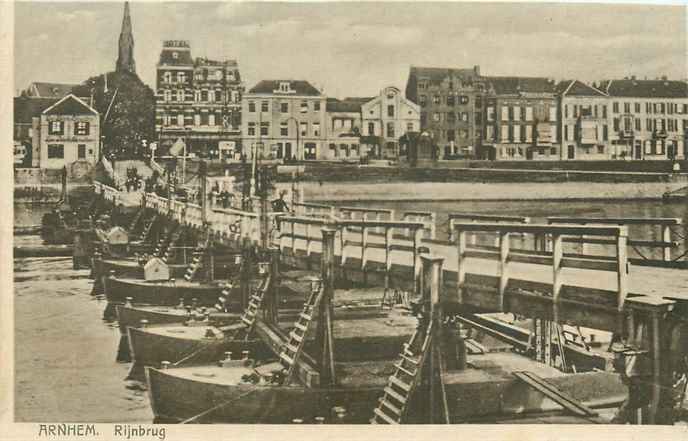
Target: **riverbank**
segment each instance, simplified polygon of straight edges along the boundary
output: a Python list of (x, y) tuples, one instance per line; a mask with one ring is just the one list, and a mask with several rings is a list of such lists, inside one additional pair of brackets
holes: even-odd
[(355, 200), (380, 201), (396, 200), (401, 201), (527, 201), (539, 200), (562, 201), (609, 200), (653, 200), (660, 199), (664, 193), (684, 187), (688, 184), (684, 182), (619, 182), (615, 183), (589, 182), (566, 182), (550, 183), (528, 182), (379, 182), (371, 183), (355, 181), (341, 182), (301, 182), (305, 202), (312, 202), (357, 201)]

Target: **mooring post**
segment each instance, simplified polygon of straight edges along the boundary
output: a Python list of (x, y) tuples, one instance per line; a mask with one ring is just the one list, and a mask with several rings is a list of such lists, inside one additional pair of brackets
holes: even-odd
[(248, 308), (250, 293), (250, 289), (251, 275), (253, 271), (253, 267), (252, 248), (250, 240), (248, 237), (243, 237), (241, 246), (242, 254), (242, 258), (240, 272), (240, 282), (241, 304), (242, 310)]
[(334, 343), (332, 319), (333, 317), (333, 305), (335, 269), (334, 252), (336, 230), (332, 225), (328, 224), (321, 229), (322, 233), (322, 248), (321, 275), (324, 292), (319, 306), (318, 335), (318, 345), (321, 349), (320, 365), (321, 385), (327, 386), (336, 384), (336, 379), (334, 353)]
[(269, 305), (268, 309), (271, 323), (278, 324), (279, 317), (280, 289), (281, 282), (280, 265), (280, 249), (277, 247), (270, 247), (270, 262), (271, 266), (270, 270), (270, 274), (272, 281), (269, 293)]

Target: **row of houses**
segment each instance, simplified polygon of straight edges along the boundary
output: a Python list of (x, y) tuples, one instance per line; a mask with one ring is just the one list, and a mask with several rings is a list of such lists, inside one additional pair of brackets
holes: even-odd
[(77, 85), (48, 83), (32, 83), (22, 95), (13, 99), (14, 123), (13, 127), (14, 161), (16, 167), (37, 167), (51, 169), (57, 169), (77, 163), (93, 165), (99, 160), (101, 147), (100, 124), (100, 115), (92, 106), (89, 98), (76, 96), (73, 91)]
[(503, 77), (482, 75), (478, 65), (468, 69), (411, 67), (404, 93), (392, 86), (384, 88), (376, 97), (331, 98), (306, 80), (262, 80), (246, 91), (235, 60), (216, 61), (192, 57), (188, 41), (164, 41), (157, 69), (156, 126), (163, 145), (171, 145), (181, 139), (193, 150), (220, 157), (259, 156), (263, 158), (309, 160), (343, 160), (364, 157), (390, 159), (406, 158), (412, 140), (427, 140), (433, 151), (428, 156), (444, 159), (537, 160), (678, 159), (685, 157), (688, 132), (688, 84), (684, 81), (671, 81), (665, 78), (652, 80), (631, 78), (587, 84), (577, 80), (558, 81), (542, 77)]

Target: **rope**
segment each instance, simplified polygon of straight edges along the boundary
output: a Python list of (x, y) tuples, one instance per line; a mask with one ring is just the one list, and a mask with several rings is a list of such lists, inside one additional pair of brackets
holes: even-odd
[(179, 360), (171, 365), (171, 366), (175, 367), (197, 355), (207, 349), (213, 348), (214, 349), (216, 345), (220, 343), (219, 342), (205, 346), (203, 346), (197, 350)]
[(638, 248), (637, 246), (633, 245), (632, 246), (633, 250), (644, 260), (649, 260)]
[(688, 255), (688, 249), (686, 249), (681, 255), (672, 260), (673, 262), (677, 261), (681, 259), (685, 256)]
[(233, 402), (243, 398), (252, 393), (256, 392), (258, 389), (253, 389), (244, 393), (231, 399), (213, 407), (181, 422), (180, 424), (186, 424), (191, 423), (201, 417), (206, 415), (227, 405)]

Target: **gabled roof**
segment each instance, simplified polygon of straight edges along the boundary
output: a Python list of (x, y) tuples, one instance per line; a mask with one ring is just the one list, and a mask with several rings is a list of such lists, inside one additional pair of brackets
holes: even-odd
[(44, 98), (61, 98), (72, 92), (72, 89), (79, 84), (58, 83), (38, 82), (33, 82), (27, 90), (29, 96)]
[(603, 81), (600, 85), (600, 89), (604, 90), (609, 96), (624, 97), (651, 98), (684, 98), (688, 97), (688, 83), (684, 81), (666, 80), (662, 79), (656, 80), (646, 80), (624, 79), (622, 80), (609, 80)]
[[(158, 65), (167, 65), (190, 66), (194, 65), (194, 60), (192, 59), (190, 50), (187, 48), (163, 48), (160, 54)], [(173, 53), (177, 53), (177, 58), (174, 57)]]
[(19, 123), (30, 124), (33, 117), (38, 117), (46, 109), (59, 101), (57, 98), (46, 98), (24, 97), (14, 97), (14, 122), (15, 124)]
[(439, 83), (449, 76), (454, 76), (462, 78), (476, 78), (480, 76), (478, 67), (472, 68), (449, 68), (425, 67), (411, 66), (410, 71), (410, 75), (419, 78), (427, 79), (432, 83)]
[(342, 100), (334, 98), (327, 98), (326, 107), (327, 112), (360, 112), (362, 105), (367, 102), (374, 98), (360, 98), (348, 97)]
[(494, 89), (496, 94), (501, 95), (512, 95), (522, 93), (554, 93), (556, 89), (556, 85), (554, 81), (543, 77), (495, 77), (491, 76), (486, 78)]
[(255, 86), (249, 90), (249, 93), (260, 94), (273, 94), (275, 90), (278, 90), (281, 83), (288, 82), (292, 90), (294, 90), (296, 95), (315, 96), (322, 96), (321, 92), (307, 81), (303, 80), (262, 80)]
[(42, 114), (49, 115), (98, 115), (97, 111), (75, 96), (70, 94), (58, 101), (54, 104), (43, 111)]
[(579, 96), (606, 97), (607, 94), (593, 86), (584, 83), (578, 80), (566, 80), (557, 84), (556, 89), (557, 93), (566, 96)]

